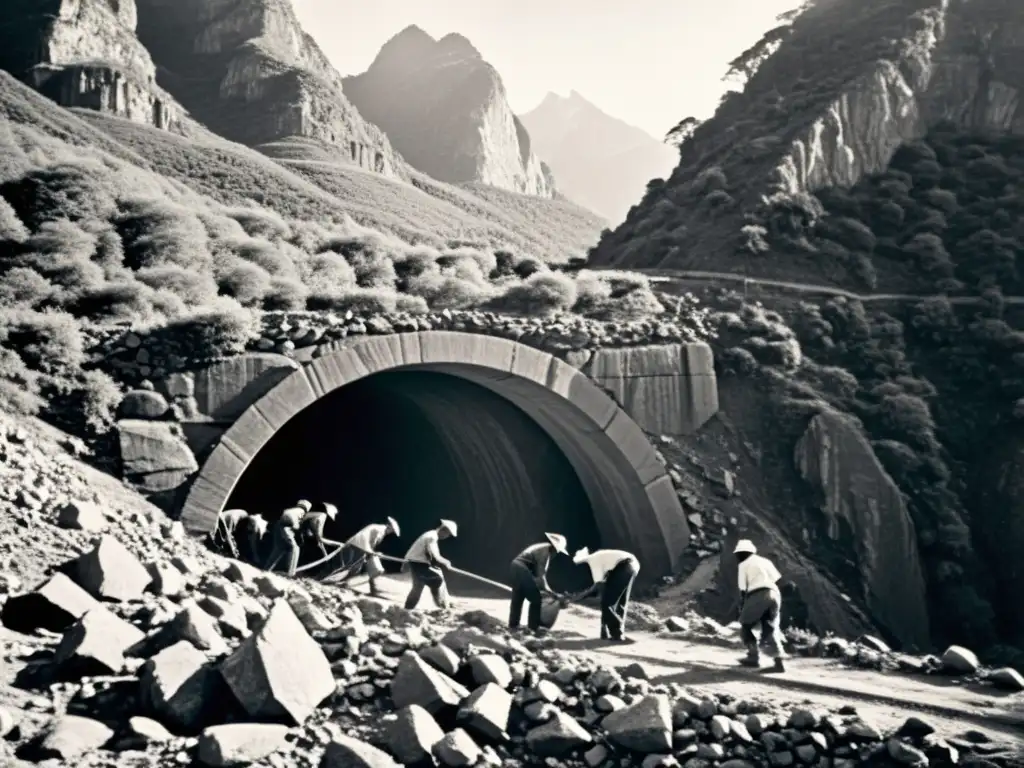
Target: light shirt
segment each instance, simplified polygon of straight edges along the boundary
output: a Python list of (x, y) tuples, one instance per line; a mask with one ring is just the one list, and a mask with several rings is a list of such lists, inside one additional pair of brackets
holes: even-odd
[(633, 554), (626, 551), (607, 549), (596, 551), (580, 561), (590, 567), (594, 584), (599, 583), (605, 580), (609, 572), (625, 560), (632, 560), (639, 570), (639, 562)]
[(740, 563), (738, 569), (738, 587), (740, 591), (748, 593), (756, 590), (775, 587), (777, 582), (781, 579), (781, 574), (770, 560), (755, 553)]
[(374, 553), (377, 547), (385, 536), (389, 527), (385, 524), (370, 524), (359, 531), (346, 541), (346, 545), (366, 553)]
[(302, 519), (306, 514), (305, 510), (300, 507), (293, 507), (285, 510), (279, 519), (278, 524), (283, 527), (297, 529), (300, 527)]
[(230, 509), (222, 512), (221, 515), (221, 521), (228, 530), (234, 530), (242, 520), (248, 517), (247, 511), (240, 509)]
[(414, 542), (407, 552), (404, 559), (408, 561), (413, 562), (432, 564), (438, 560), (444, 561), (440, 553), (438, 544), (439, 538), (439, 532), (435, 529), (424, 533), (418, 538)]

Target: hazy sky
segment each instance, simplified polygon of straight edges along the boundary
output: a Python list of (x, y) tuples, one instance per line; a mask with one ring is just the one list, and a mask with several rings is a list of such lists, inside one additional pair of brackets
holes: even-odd
[(642, 128), (659, 138), (684, 116), (706, 117), (713, 111), (726, 86), (721, 81), (728, 62), (772, 27), (776, 16), (801, 4), (797, 0), (504, 0), (379, 0), (344, 3), (337, 0), (292, 0), (305, 30), (311, 33), (339, 71), (345, 75), (364, 72), (384, 42), (410, 24), (416, 24), (437, 39), (452, 31), (465, 35), (502, 76), (513, 108), (518, 114), (534, 108), (549, 90), (567, 96), (573, 89), (610, 114)]

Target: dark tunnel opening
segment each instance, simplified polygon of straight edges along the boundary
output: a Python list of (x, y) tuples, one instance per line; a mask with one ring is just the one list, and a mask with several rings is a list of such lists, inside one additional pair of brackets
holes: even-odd
[[(401, 557), (418, 535), (446, 517), (459, 523), (459, 537), (441, 543), (442, 553), (457, 567), (507, 584), (510, 560), (528, 544), (541, 541), (546, 530), (568, 536), (570, 553), (585, 545), (595, 550), (601, 543), (590, 499), (570, 462), (553, 440), (527, 413), (487, 388), (450, 374), (415, 370), (393, 370), (371, 375), (325, 396), (287, 422), (254, 458), (231, 493), (227, 507), (262, 513), (271, 521), (300, 498), (336, 504), (339, 518), (325, 530), (329, 539), (344, 540), (365, 525), (393, 515), (401, 525), (402, 538), (389, 537), (381, 547), (383, 553)], [(548, 574), (553, 589), (577, 589), (590, 583), (587, 568), (573, 565), (570, 557), (556, 557)], [(315, 549), (304, 549), (300, 563), (308, 563), (320, 557)]]

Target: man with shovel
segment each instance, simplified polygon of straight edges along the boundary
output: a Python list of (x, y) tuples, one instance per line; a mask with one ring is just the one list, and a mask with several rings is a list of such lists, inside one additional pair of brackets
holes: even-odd
[(369, 579), (369, 588), (371, 596), (380, 596), (380, 591), (375, 580), (384, 573), (383, 565), (376, 551), (381, 542), (389, 535), (401, 536), (399, 526), (394, 518), (388, 516), (386, 524), (372, 524), (365, 527), (347, 540), (340, 555), (341, 559), (340, 568), (343, 575), (338, 582), (342, 586), (365, 569)]
[(510, 583), (512, 590), (508, 627), (513, 631), (519, 628), (524, 600), (528, 605), (527, 628), (536, 633), (541, 627), (543, 596), (558, 597), (549, 586), (547, 579), (547, 571), (553, 554), (567, 554), (567, 541), (564, 536), (553, 533), (544, 533), (547, 541), (531, 545), (518, 554), (512, 562), (510, 572)]
[(286, 571), (288, 576), (294, 576), (297, 568), (300, 554), (300, 547), (297, 538), (302, 522), (303, 517), (312, 509), (312, 504), (306, 500), (299, 500), (296, 505), (285, 510), (272, 528), (272, 550), (268, 558), (266, 570), (272, 571), (282, 559), (286, 559), (287, 565)]
[(769, 647), (769, 651), (774, 660), (774, 672), (785, 672), (785, 657), (781, 627), (781, 593), (778, 586), (781, 575), (776, 567), (769, 559), (757, 554), (757, 549), (752, 541), (745, 539), (738, 542), (733, 551), (738, 561), (738, 587), (740, 595), (740, 611), (741, 637), (747, 649), (747, 655), (738, 662), (744, 666), (756, 668), (760, 667), (760, 659), (758, 638), (753, 631), (756, 626), (761, 626), (761, 638)]
[(584, 547), (575, 553), (573, 560), (575, 564), (585, 564), (589, 567), (594, 582), (593, 586), (573, 597), (573, 601), (578, 601), (600, 593), (601, 609), (601, 639), (622, 643), (631, 642), (625, 635), (625, 627), (632, 587), (640, 568), (638, 559), (628, 551), (606, 549), (590, 553), (588, 548)]
[(439, 541), (457, 536), (458, 527), (454, 521), (442, 519), (438, 528), (427, 531), (417, 538), (405, 555), (403, 569), (411, 572), (413, 583), (404, 606), (408, 611), (416, 608), (422, 596), (424, 589), (429, 589), (437, 607), (443, 610), (450, 609), (450, 600), (445, 575), (442, 568), (451, 568), (451, 563), (440, 554)]
[(344, 545), (340, 542), (325, 538), (324, 531), (327, 521), (333, 522), (337, 517), (338, 511), (335, 505), (323, 502), (322, 509), (315, 511), (307, 511), (300, 520), (299, 539), (301, 543), (312, 542), (317, 546), (324, 558), (328, 556), (327, 546), (329, 545), (336, 550)]

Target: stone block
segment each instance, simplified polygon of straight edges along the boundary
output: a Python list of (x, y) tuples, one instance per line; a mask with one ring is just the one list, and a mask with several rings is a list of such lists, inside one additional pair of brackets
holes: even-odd
[(148, 494), (161, 493), (177, 489), (199, 469), (195, 457), (184, 441), (175, 434), (174, 426), (170, 423), (135, 420), (120, 420), (117, 425), (122, 466), (122, 477), (142, 492)]
[(254, 352), (228, 359), (192, 373), (194, 381), (194, 394), (201, 413), (221, 421), (233, 421), (251, 405), (299, 368), (296, 362), (284, 356), (271, 353), (258, 353)]

